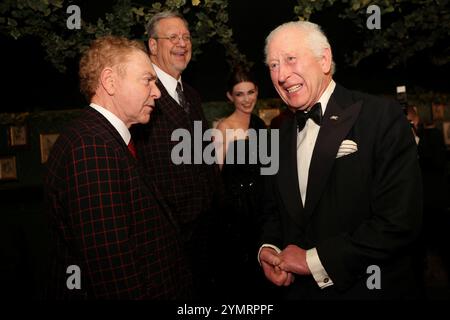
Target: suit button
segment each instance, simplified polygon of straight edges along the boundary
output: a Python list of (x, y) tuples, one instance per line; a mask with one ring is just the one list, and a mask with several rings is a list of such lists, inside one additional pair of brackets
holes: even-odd
[(328, 283), (329, 282), (329, 278), (324, 278), (323, 281), (324, 283)]

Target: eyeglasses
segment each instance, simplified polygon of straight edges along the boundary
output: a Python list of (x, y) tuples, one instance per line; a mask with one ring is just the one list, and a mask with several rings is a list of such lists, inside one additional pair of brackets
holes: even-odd
[(181, 36), (174, 34), (172, 34), (172, 35), (164, 37), (154, 37), (154, 39), (168, 39), (172, 44), (176, 44), (180, 42), (182, 38), (184, 42), (190, 42), (191, 40), (191, 36), (188, 34), (184, 34)]

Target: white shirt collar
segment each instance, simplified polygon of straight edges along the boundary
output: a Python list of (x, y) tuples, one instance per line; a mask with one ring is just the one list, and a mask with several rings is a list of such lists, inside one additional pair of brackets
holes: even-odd
[(158, 67), (156, 64), (152, 63), (159, 80), (160, 80), (163, 85), (168, 92), (171, 97), (178, 102), (179, 102), (178, 98), (178, 94), (176, 92), (177, 83), (179, 82), (181, 85), (182, 90), (183, 88), (181, 79), (181, 75), (178, 80), (173, 77)]
[(129, 130), (123, 121), (114, 114), (105, 108), (94, 103), (92, 103), (89, 105), (105, 117), (113, 126), (118, 132), (124, 141), (127, 146), (128, 144), (131, 139), (131, 135)]
[(325, 114), (326, 108), (329, 100), (336, 86), (336, 84), (334, 80), (332, 78), (331, 80), (325, 91), (323, 93), (319, 99), (319, 101), (317, 101), (321, 103), (322, 110), (322, 114)]

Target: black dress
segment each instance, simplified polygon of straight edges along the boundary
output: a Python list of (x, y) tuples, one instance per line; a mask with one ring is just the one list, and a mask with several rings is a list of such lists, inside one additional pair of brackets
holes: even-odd
[[(220, 222), (220, 232), (222, 256), (220, 277), (218, 278), (220, 295), (225, 298), (236, 299), (244, 301), (269, 300), (270, 292), (270, 282), (265, 279), (262, 269), (259, 265), (257, 259), (259, 234), (261, 225), (259, 216), (261, 212), (263, 181), (260, 171), (261, 166), (258, 155), (258, 149), (251, 145), (249, 139), (238, 139), (227, 147), (227, 157), (222, 169), (222, 175), (225, 191), (225, 203)], [(259, 118), (252, 114), (249, 127), (257, 130), (266, 128), (264, 122)], [(240, 152), (236, 150), (245, 150), (245, 156)]]

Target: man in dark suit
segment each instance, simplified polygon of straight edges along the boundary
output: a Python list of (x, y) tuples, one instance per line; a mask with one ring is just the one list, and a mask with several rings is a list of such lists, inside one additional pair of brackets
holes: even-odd
[(66, 299), (164, 299), (189, 298), (192, 285), (190, 272), (187, 268), (176, 226), (169, 208), (157, 198), (158, 189), (142, 179), (142, 171), (137, 160), (129, 129), (132, 124), (148, 122), (156, 100), (161, 96), (156, 84), (157, 78), (143, 43), (110, 36), (94, 41), (80, 61), (80, 82), (82, 91), (92, 104), (60, 135), (48, 159), (45, 186), (49, 209), (48, 215), (52, 233), (52, 249), (47, 297)]
[(281, 97), (295, 114), (283, 123), (280, 132), (280, 170), (276, 175), (269, 177), (267, 185), (267, 201), (264, 212), (267, 218), (258, 256), (267, 279), (280, 286), (285, 286), (286, 299), (364, 299), (417, 297), (416, 276), (413, 272), (412, 263), (415, 252), (414, 242), (419, 234), (421, 225), (421, 184), (415, 142), (405, 116), (397, 103), (356, 92), (350, 91), (335, 83), (332, 78), (334, 66), (329, 42), (317, 24), (299, 21), (284, 24), (275, 29), (266, 39), (266, 59), (274, 86)]
[[(152, 121), (147, 125), (135, 127), (133, 133), (138, 153), (144, 164), (146, 179), (155, 183), (161, 191), (161, 195), (173, 213), (185, 245), (185, 250), (195, 273), (194, 278), (198, 297), (211, 295), (210, 291), (213, 280), (210, 271), (215, 268), (209, 266), (212, 260), (211, 253), (204, 245), (211, 245), (211, 236), (207, 233), (212, 231), (214, 199), (220, 182), (218, 166), (204, 164), (202, 154), (206, 141), (199, 151), (194, 138), (199, 138), (208, 127), (201, 105), (201, 100), (197, 92), (181, 79), (181, 74), (191, 59), (192, 48), (191, 37), (186, 20), (179, 13), (165, 11), (154, 15), (146, 27), (149, 37), (148, 44), (152, 63), (158, 76), (158, 87), (162, 94), (152, 115)], [(182, 129), (190, 134), (191, 146), (188, 157), (190, 161), (180, 164), (172, 158), (172, 151), (179, 141), (172, 141), (172, 135), (176, 129)], [(197, 137), (194, 136), (194, 126), (197, 126)]]

